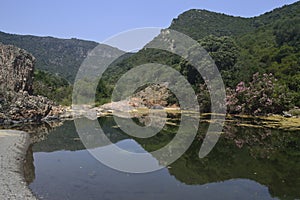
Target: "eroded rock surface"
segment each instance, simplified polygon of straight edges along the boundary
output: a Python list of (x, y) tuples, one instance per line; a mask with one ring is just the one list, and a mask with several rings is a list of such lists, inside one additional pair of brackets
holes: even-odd
[(17, 123), (38, 122), (46, 118), (51, 118), (50, 115), (56, 117), (64, 111), (59, 107), (52, 101), (42, 96), (33, 96), (33, 79), (35, 58), (30, 54), (24, 50), (13, 46), (0, 44), (0, 124), (12, 124)]
[(10, 45), (4, 45), (0, 43), (0, 89), (6, 91), (13, 91), (17, 92), (22, 91), (26, 91), (30, 94), (32, 94), (33, 88), (32, 89), (33, 82), (33, 78), (35, 58), (30, 54), (24, 50)]

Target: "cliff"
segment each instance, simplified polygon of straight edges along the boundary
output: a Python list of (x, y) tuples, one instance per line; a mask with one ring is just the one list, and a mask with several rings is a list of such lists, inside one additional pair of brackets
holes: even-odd
[(26, 123), (29, 122), (38, 122), (49, 115), (58, 114), (59, 110), (57, 106), (51, 101), (44, 97), (40, 96), (33, 96), (33, 78), (35, 58), (30, 54), (24, 50), (10, 45), (6, 45), (0, 44), (0, 124)]
[(14, 92), (26, 91), (30, 94), (32, 94), (33, 77), (35, 58), (24, 50), (10, 45), (6, 45), (0, 44), (0, 89), (3, 91), (16, 91)]

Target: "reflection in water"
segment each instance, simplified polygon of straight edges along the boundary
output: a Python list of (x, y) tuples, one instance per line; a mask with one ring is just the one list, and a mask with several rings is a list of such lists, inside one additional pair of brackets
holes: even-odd
[[(39, 142), (32, 147), (33, 151), (34, 167), (30, 151), (27, 160), (27, 182), (34, 180), (30, 185), (33, 192), (44, 199), (182, 199), (295, 199), (300, 198), (300, 143), (300, 132), (286, 132), (262, 129), (244, 128), (227, 125), (221, 138), (213, 150), (207, 157), (200, 159), (198, 153), (207, 126), (204, 122), (200, 127), (199, 134), (187, 152), (179, 159), (168, 167), (155, 172), (143, 174), (129, 174), (116, 171), (109, 168), (102, 164), (90, 155), (79, 139), (73, 121), (66, 121), (64, 125), (55, 129), (48, 136), (47, 140)], [(98, 119), (105, 133), (110, 140), (121, 148), (134, 152), (149, 152), (160, 148), (172, 140), (178, 127), (174, 126), (167, 126), (157, 135), (147, 139), (139, 139), (130, 137), (122, 132), (115, 124), (113, 118), (107, 117)]]
[(28, 184), (32, 183), (35, 179), (35, 171), (34, 160), (33, 156), (32, 145), (30, 145), (27, 151), (25, 163), (24, 161), (24, 171), (23, 169), (24, 173), (25, 179), (27, 183)]

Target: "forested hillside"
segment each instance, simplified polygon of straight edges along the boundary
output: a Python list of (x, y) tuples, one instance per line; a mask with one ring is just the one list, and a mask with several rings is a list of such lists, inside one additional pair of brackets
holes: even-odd
[(72, 85), (65, 79), (60, 77), (60, 76), (44, 71), (36, 69), (34, 73), (34, 80), (33, 84), (34, 94), (37, 95), (41, 95), (47, 97), (52, 100), (62, 105), (69, 105), (71, 102)]
[[(172, 21), (169, 28), (183, 33), (198, 41), (209, 53), (214, 60), (222, 75), (225, 84), (227, 88), (229, 113), (265, 114), (269, 112), (278, 113), (296, 106), (300, 107), (300, 1), (296, 3), (279, 8), (260, 16), (249, 18), (236, 17), (204, 10), (193, 9), (185, 12)], [(74, 39), (65, 40), (47, 37), (24, 36), (8, 34), (0, 32), (0, 42), (15, 45), (25, 49), (32, 53), (37, 59), (36, 67), (56, 74), (72, 82), (81, 63), (89, 51), (95, 47), (98, 43)], [(115, 83), (125, 72), (136, 66), (151, 62), (155, 62), (171, 66), (182, 73), (193, 86), (199, 97), (199, 101), (202, 107), (209, 108), (209, 97), (202, 79), (184, 59), (167, 52), (151, 49), (144, 49), (134, 54), (127, 54), (118, 60), (106, 71), (102, 80), (99, 84), (97, 96), (98, 103), (102, 103), (109, 99)], [(58, 77), (39, 71), (35, 73), (36, 81), (43, 82), (42, 86), (36, 86), (36, 93), (45, 95), (51, 98), (58, 98), (66, 104), (71, 98), (63, 99), (50, 92), (71, 94), (71, 88), (63, 81), (57, 80)], [(49, 89), (44, 90), (46, 84)], [(49, 83), (52, 81), (58, 84)]]
[(61, 39), (50, 37), (40, 37), (29, 35), (24, 35), (8, 34), (0, 31), (0, 42), (4, 44), (10, 44), (26, 50), (32, 54), (36, 59), (36, 63), (35, 67), (38, 69), (48, 71), (52, 73), (56, 74), (66, 79), (70, 82), (74, 81), (77, 71), (89, 51), (96, 47), (98, 43), (90, 41), (81, 40), (73, 38), (71, 39)]
[[(214, 60), (222, 75), (225, 85), (234, 92), (238, 84), (244, 84), (245, 90), (249, 88), (248, 93), (261, 91), (253, 102), (246, 102), (246, 94), (234, 94), (236, 99), (240, 99), (238, 104), (256, 104), (261, 107), (267, 100), (273, 102), (274, 109), (269, 110), (265, 112), (280, 112), (288, 109), (294, 106), (300, 106), (300, 2), (297, 3), (279, 8), (257, 17), (247, 18), (235, 17), (203, 10), (190, 10), (182, 14), (172, 22), (170, 28), (182, 32), (196, 40), (206, 49)], [(111, 85), (126, 71), (135, 66), (149, 62), (156, 62), (172, 66), (186, 76), (201, 97), (203, 94), (203, 81), (189, 64), (182, 59), (167, 52), (148, 49), (139, 52), (127, 59), (119, 63), (105, 75), (107, 85)], [(262, 90), (271, 86), (254, 84), (254, 82), (258, 82), (266, 79), (272, 82), (272, 86), (273, 90), (267, 92)], [(247, 110), (245, 107), (244, 112), (253, 113), (253, 108)], [(202, 97), (200, 99), (205, 99), (209, 97)], [(232, 110), (232, 112), (240, 112), (238, 111)]]
[(300, 2), (296, 2), (296, 3), (278, 8), (259, 16), (250, 18), (235, 17), (219, 13), (211, 12), (206, 10), (192, 9), (183, 13), (173, 20), (169, 28), (184, 33), (197, 40), (201, 39), (209, 35), (222, 36), (237, 36), (245, 34), (253, 31), (260, 27), (267, 25), (273, 24), (279, 21), (299, 16), (299, 10)]

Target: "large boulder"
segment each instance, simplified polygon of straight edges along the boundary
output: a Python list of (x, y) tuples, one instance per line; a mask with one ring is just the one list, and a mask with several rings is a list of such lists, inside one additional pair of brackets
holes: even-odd
[(33, 78), (35, 58), (30, 54), (24, 50), (11, 45), (4, 45), (0, 43), (0, 89), (3, 91), (13, 91), (17, 92), (22, 91), (26, 91), (31, 95), (33, 91), (32, 84), (33, 86)]
[(174, 102), (170, 102), (170, 98), (175, 99), (174, 95), (171, 92), (168, 88), (168, 83), (164, 83), (162, 84), (154, 84), (150, 85), (142, 90), (139, 91), (132, 96), (134, 97), (130, 99), (130, 102), (132, 106), (137, 107), (144, 106), (149, 108), (160, 109), (164, 107), (168, 107), (175, 103)]
[(24, 50), (10, 45), (4, 45), (0, 44), (0, 124), (26, 123), (29, 122), (39, 122), (43, 119), (51, 119), (48, 115), (56, 116), (60, 114), (60, 107), (55, 105), (56, 104), (45, 97), (32, 95), (33, 91), (33, 79), (35, 58), (30, 54)]

